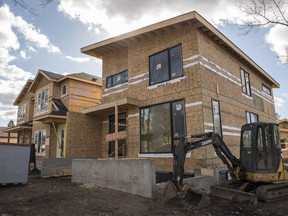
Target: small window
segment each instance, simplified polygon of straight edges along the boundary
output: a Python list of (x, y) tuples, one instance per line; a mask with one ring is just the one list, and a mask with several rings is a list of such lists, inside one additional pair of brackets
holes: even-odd
[(20, 105), (18, 108), (18, 112), (17, 119), (19, 120), (24, 119), (26, 111), (26, 104), (22, 104), (24, 105)]
[(62, 96), (67, 94), (67, 86), (65, 85), (63, 85), (61, 89), (61, 94)]
[(246, 119), (247, 123), (249, 123), (258, 122), (259, 120), (259, 118), (257, 114), (250, 112), (246, 112)]
[(271, 89), (265, 85), (263, 83), (262, 87), (262, 91), (269, 95), (273, 95), (271, 93)]
[(183, 75), (182, 68), (182, 54), (181, 45), (177, 45), (177, 46), (167, 49), (156, 54), (150, 56), (149, 59), (149, 84), (152, 85), (163, 82), (180, 77)]
[[(122, 113), (118, 115), (118, 129), (119, 133), (121, 131), (125, 131), (126, 129), (126, 113)], [(112, 134), (110, 133), (115, 133), (115, 115), (110, 115), (109, 118), (109, 133)]]
[(106, 78), (106, 88), (110, 88), (124, 83), (128, 82), (128, 70), (124, 70), (126, 71), (123, 71), (117, 74), (110, 76)]
[(212, 106), (213, 118), (214, 128), (214, 132), (218, 134), (222, 137), (222, 130), (221, 115), (220, 106), (220, 102), (212, 99)]
[(34, 136), (35, 147), (36, 155), (46, 156), (44, 155), (46, 155), (45, 148), (46, 130), (38, 130), (40, 131), (35, 131)]
[(242, 91), (243, 93), (249, 96), (251, 96), (251, 92), (250, 79), (249, 72), (248, 74), (245, 70), (241, 69), (240, 68), (241, 73), (241, 77)]

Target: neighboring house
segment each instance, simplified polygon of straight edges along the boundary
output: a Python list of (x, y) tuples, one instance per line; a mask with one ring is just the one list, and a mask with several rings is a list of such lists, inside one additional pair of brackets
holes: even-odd
[(13, 104), (14, 106), (18, 106), (17, 119), (17, 123), (15, 127), (13, 127), (5, 129), (5, 132), (9, 133), (8, 134), (8, 135), (12, 133), (17, 133), (17, 143), (24, 144), (30, 144), (33, 136), (32, 133), (33, 109), (34, 111), (34, 93), (30, 92), (29, 91), (29, 87), (30, 88), (33, 81), (34, 80), (28, 80), (16, 98)]
[(282, 119), (277, 121), (279, 125), (280, 135), (280, 140), (282, 152), (282, 156), (285, 158), (288, 158), (288, 119)]
[[(261, 121), (276, 122), (273, 94), (273, 88), (279, 88), (279, 84), (257, 64), (214, 27), (196, 12), (191, 12), (186, 14), (90, 45), (81, 49), (82, 53), (101, 59), (103, 64), (102, 104), (85, 109), (79, 119), (86, 119), (86, 123), (99, 132), (95, 138), (99, 147), (97, 157), (113, 157), (116, 151), (116, 157), (141, 158), (155, 158), (157, 171), (172, 171), (172, 148), (180, 137), (192, 134), (213, 131), (220, 134), (235, 155), (239, 157), (240, 128), (244, 123), (255, 121)], [(191, 157), (187, 158), (186, 171), (193, 171), (196, 167), (203, 166), (215, 167), (219, 165), (220, 161), (215, 154), (212, 146), (194, 150)], [(88, 132), (86, 136), (95, 136)], [(79, 131), (81, 126), (77, 126)]]
[[(17, 125), (15, 129), (23, 127), (22, 124), (26, 124), (29, 122), (31, 137), (29, 143), (35, 143), (36, 153), (38, 160), (45, 158), (77, 157), (86, 156), (93, 153), (93, 142), (86, 142), (85, 137), (82, 142), (75, 143), (74, 140), (68, 139), (70, 128), (79, 123), (75, 117), (72, 121), (69, 115), (73, 116), (73, 113), (79, 113), (84, 108), (94, 106), (101, 103), (101, 78), (84, 73), (68, 74), (66, 76), (42, 70), (39, 70), (32, 82), (30, 82), (28, 90), (24, 92), (22, 90), (15, 103), (19, 107), (18, 112), (18, 117), (23, 115), (22, 113), (29, 113), (28, 122), (25, 115), (23, 121), (18, 120)], [(23, 94), (28, 96), (20, 96)], [(76, 134), (81, 132), (77, 131)], [(12, 127), (10, 130), (13, 131)]]
[(0, 143), (17, 143), (17, 133), (8, 133), (4, 131), (9, 128), (6, 127), (0, 127)]

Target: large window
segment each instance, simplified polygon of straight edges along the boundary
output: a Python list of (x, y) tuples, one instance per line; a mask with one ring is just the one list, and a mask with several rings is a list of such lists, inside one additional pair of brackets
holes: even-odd
[(46, 134), (46, 130), (38, 130), (40, 131), (35, 131), (34, 136), (35, 147), (36, 151), (36, 155), (46, 156), (44, 155), (46, 155), (45, 150), (45, 144)]
[(24, 104), (18, 107), (18, 112), (17, 119), (19, 120), (24, 118), (25, 116), (26, 108), (26, 104)]
[(128, 82), (128, 70), (124, 70), (126, 71), (123, 71), (117, 74), (110, 76), (106, 78), (106, 88), (110, 88), (120, 84)]
[(170, 48), (153, 55), (149, 57), (149, 65), (150, 69), (149, 78), (149, 84), (151, 85), (159, 83), (183, 76), (182, 69), (182, 56), (181, 45), (177, 45), (177, 46)]
[(245, 70), (241, 69), (240, 68), (241, 72), (241, 76), (242, 90), (243, 93), (249, 96), (251, 96), (251, 90), (250, 81), (249, 72), (248, 74)]
[(222, 126), (221, 119), (220, 106), (220, 102), (212, 99), (213, 118), (214, 128), (214, 132), (218, 134), (222, 137)]
[(48, 111), (48, 101), (49, 93), (49, 89), (46, 89), (38, 93), (37, 102), (37, 113), (45, 112)]
[(254, 113), (250, 112), (246, 112), (246, 119), (247, 123), (249, 123), (258, 122), (259, 120), (258, 115)]
[(140, 149), (141, 153), (168, 153), (172, 152), (172, 148), (174, 143), (181, 137), (185, 136), (186, 132), (185, 123), (185, 117), (184, 100), (181, 100), (148, 107), (140, 109), (141, 140), (141, 144)]

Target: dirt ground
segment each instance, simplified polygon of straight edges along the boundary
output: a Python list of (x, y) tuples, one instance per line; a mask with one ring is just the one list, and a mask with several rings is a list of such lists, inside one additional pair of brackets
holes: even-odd
[(219, 198), (211, 197), (211, 203), (206, 208), (196, 208), (192, 205), (180, 203), (170, 203), (163, 206), (154, 200), (117, 191), (100, 188), (93, 188), (74, 183), (71, 183), (70, 177), (53, 178), (45, 179), (41, 179), (39, 175), (30, 175), (28, 185), (16, 185), (0, 186), (0, 216), (18, 216), (27, 215), (31, 216), (46, 215), (59, 215), (63, 216), (78, 215), (147, 215), (186, 215), (209, 216), (215, 215), (220, 216), (245, 216), (250, 215), (261, 216), (274, 215), (272, 216), (283, 215), (288, 215), (288, 198), (272, 203), (259, 203), (256, 206), (251, 204), (234, 202), (225, 200)]

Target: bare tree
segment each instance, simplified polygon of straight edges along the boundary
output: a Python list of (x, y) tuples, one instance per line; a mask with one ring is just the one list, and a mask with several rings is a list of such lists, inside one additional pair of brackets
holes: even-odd
[(246, 30), (245, 34), (247, 34), (252, 30), (257, 30), (264, 27), (270, 25), (268, 24), (275, 25), (282, 25), (288, 27), (288, 16), (287, 18), (288, 10), (288, 0), (249, 0), (246, 4), (242, 3), (239, 8), (243, 12), (246, 17), (248, 17), (248, 22), (246, 19), (242, 19), (244, 24), (242, 25)]
[[(53, 0), (40, 0), (34, 1), (34, 3), (29, 2), (29, 0), (0, 0), (0, 6), (3, 6), (5, 4), (12, 4), (16, 6), (19, 6), (30, 13), (36, 16), (38, 15), (34, 12), (34, 7), (41, 7), (45, 8), (49, 3), (53, 2)], [(27, 3), (28, 1), (29, 3), (29, 4)]]
[[(244, 30), (244, 35), (248, 34), (252, 31), (256, 31), (264, 27), (268, 26), (279, 25), (283, 26), (288, 27), (288, 0), (249, 0), (244, 3), (242, 2), (239, 7), (242, 12), (243, 12), (246, 19), (242, 19), (244, 25), (240, 25), (240, 29)], [(285, 58), (285, 62), (288, 63), (288, 51), (287, 49)]]

